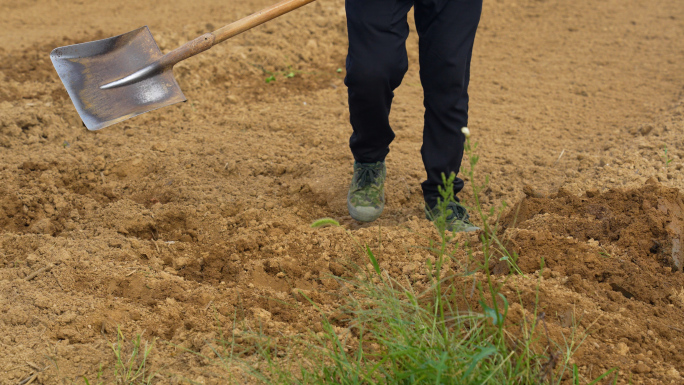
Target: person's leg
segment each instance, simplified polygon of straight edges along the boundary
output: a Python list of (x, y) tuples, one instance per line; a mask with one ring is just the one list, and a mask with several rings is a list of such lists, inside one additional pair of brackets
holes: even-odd
[(389, 145), (395, 137), (388, 120), (395, 87), (399, 86), (408, 67), (408, 62), (405, 44), (409, 31), (406, 16), (412, 5), (414, 0), (346, 0), (346, 5), (349, 45), (346, 67), (347, 71), (345, 82), (348, 88), (350, 119), (353, 130), (350, 140), (350, 147), (355, 160), (360, 163), (374, 163), (384, 160), (389, 151)]
[[(427, 180), (422, 183), (424, 197), (428, 207), (433, 208), (439, 197), (438, 186), (442, 184), (441, 174), (459, 173), (463, 152), (465, 138), (460, 129), (468, 124), (468, 90), (472, 49), (482, 7), (482, 0), (415, 0), (415, 11), (416, 24), (420, 40), (420, 77), (424, 89), (425, 123), (421, 153), (427, 174)], [(456, 178), (454, 185), (454, 193), (458, 193), (463, 187), (463, 180)]]

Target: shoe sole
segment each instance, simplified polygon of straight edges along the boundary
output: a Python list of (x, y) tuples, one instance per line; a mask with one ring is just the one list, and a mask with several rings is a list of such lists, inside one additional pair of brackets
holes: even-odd
[(468, 226), (464, 228), (456, 231), (452, 230), (450, 231), (455, 232), (474, 232), (482, 230), (482, 229), (476, 226)]
[(371, 222), (379, 218), (384, 208), (384, 203), (378, 209), (371, 207), (364, 207), (356, 208), (351, 205), (349, 201), (347, 203), (348, 210), (352, 218), (358, 221), (363, 222)]

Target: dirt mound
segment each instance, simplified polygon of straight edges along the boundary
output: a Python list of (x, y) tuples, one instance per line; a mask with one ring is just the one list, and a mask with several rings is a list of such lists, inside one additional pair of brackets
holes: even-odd
[[(512, 208), (503, 221), (504, 227), (503, 236), (510, 251), (515, 251), (519, 257), (517, 263), (521, 270), (528, 274), (541, 271), (550, 283), (539, 285), (541, 310), (546, 313), (558, 336), (576, 320), (590, 331), (590, 342), (575, 359), (605, 370), (605, 362), (618, 362), (637, 371), (638, 362), (645, 362), (650, 371), (665, 373), (684, 359), (680, 349), (669, 342), (682, 338), (681, 315), (684, 308), (681, 240), (684, 229), (684, 196), (679, 189), (668, 188), (654, 182), (633, 190), (611, 190), (605, 193), (590, 191), (578, 197), (563, 190), (545, 198), (528, 189), (529, 195)], [(608, 348), (596, 356), (592, 340), (608, 342)]]
[[(548, 198), (527, 197), (514, 207), (502, 223), (508, 230), (505, 236), (511, 239), (513, 249), (519, 251), (520, 258), (519, 265), (523, 271), (530, 272), (538, 270), (543, 262), (547, 268), (569, 276), (577, 274), (586, 279), (591, 278), (606, 282), (629, 298), (633, 297), (655, 305), (652, 294), (635, 294), (641, 290), (633, 290), (634, 294), (625, 288), (636, 284), (633, 275), (652, 271), (654, 275), (648, 284), (657, 284), (653, 291), (662, 293), (663, 277), (661, 271), (681, 272), (684, 259), (680, 245), (684, 228), (684, 199), (680, 190), (664, 187), (654, 182), (638, 190), (612, 190), (602, 194), (592, 191), (581, 197), (574, 196), (562, 190)], [(569, 254), (577, 251), (570, 247), (574, 242), (586, 243), (589, 247), (581, 254), (591, 254), (592, 258), (584, 258)], [(557, 251), (563, 249), (567, 251), (559, 255)], [(616, 276), (615, 271), (623, 272)], [(615, 269), (617, 263), (621, 268)]]

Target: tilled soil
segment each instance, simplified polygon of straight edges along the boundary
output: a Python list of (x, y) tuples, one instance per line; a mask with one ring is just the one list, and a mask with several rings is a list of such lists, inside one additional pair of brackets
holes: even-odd
[[(95, 379), (99, 365), (112, 366), (110, 343), (119, 329), (128, 337), (143, 332), (143, 339), (158, 338), (151, 364), (160, 370), (157, 382), (223, 383), (214, 366), (183, 348), (212, 355), (210, 343), (227, 330), (246, 346), (240, 334), (253, 328), (276, 338), (321, 331), (320, 313), (295, 290), (302, 290), (326, 312), (334, 313), (340, 305), (341, 288), (334, 276), (346, 276), (354, 266), (367, 263), (348, 234), (339, 228), (310, 229), (312, 220), (334, 217), (358, 240), (369, 245), (389, 274), (419, 286), (425, 284), (426, 240), (438, 236), (430, 223), (423, 218), (420, 185), (425, 176), (420, 159), (422, 112), (415, 29), (407, 44), (411, 67), (395, 98), (391, 119), (397, 135), (388, 158), (387, 207), (378, 222), (362, 225), (349, 218), (344, 201), (353, 163), (347, 145), (350, 130), (343, 82), (346, 42), (343, 0), (322, 0), (237, 37), (175, 67), (175, 75), (189, 102), (145, 114), (98, 132), (85, 131), (47, 55), (55, 47), (117, 35), (147, 24), (163, 52), (269, 4), (266, 0), (220, 2), (171, 0), (159, 5), (137, 1), (99, 2), (20, 0), (0, 4), (0, 148), (0, 384), (16, 384), (38, 372), (34, 383), (80, 383), (82, 375)], [(525, 275), (509, 276), (507, 263), (493, 265), (512, 307), (511, 322), (532, 316), (536, 294), (552, 339), (560, 343), (574, 330), (589, 335), (573, 359), (587, 380), (613, 367), (620, 367), (619, 383), (684, 384), (684, 287), (682, 237), (684, 230), (684, 70), (684, 3), (678, 0), (575, 1), (486, 1), (473, 59), (470, 126), (480, 159), (476, 174), (491, 179), (481, 198), (487, 208), (507, 203), (499, 233)], [(466, 204), (472, 203), (472, 189), (461, 193)]]

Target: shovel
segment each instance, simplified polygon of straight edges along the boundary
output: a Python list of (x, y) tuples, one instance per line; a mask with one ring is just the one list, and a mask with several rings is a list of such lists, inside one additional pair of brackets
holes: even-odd
[(132, 31), (121, 35), (101, 40), (56, 48), (49, 54), (54, 66), (87, 129), (93, 131), (109, 126), (146, 112), (180, 102), (187, 101), (174, 77), (172, 69), (176, 63), (198, 54), (225, 40), (316, 0), (284, 0), (278, 3), (223, 27), (213, 32), (205, 34), (164, 55), (155, 42), (147, 26)]

